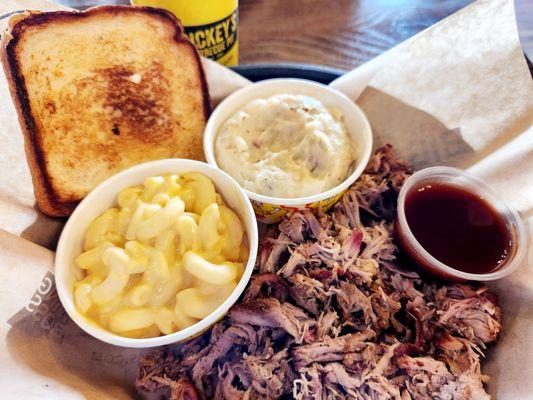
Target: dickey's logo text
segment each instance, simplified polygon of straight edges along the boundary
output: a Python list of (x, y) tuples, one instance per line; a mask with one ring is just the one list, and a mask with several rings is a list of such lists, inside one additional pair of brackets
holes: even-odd
[(237, 9), (231, 14), (221, 20), (205, 25), (191, 26), (185, 27), (185, 33), (195, 45), (201, 55), (216, 61), (229, 52), (236, 42), (237, 38)]

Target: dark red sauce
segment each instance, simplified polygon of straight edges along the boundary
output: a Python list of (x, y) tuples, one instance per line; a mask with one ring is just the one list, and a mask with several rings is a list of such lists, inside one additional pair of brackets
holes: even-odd
[(411, 231), (422, 247), (438, 260), (450, 267), (465, 272), (478, 274), (493, 272), (503, 263), (511, 250), (512, 238), (503, 216), (482, 198), (462, 188), (450, 184), (434, 183), (421, 186), (412, 190), (405, 199), (405, 211), (407, 223)]

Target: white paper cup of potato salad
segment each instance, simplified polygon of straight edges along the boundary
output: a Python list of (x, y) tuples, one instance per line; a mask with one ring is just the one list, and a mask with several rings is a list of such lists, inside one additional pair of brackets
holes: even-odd
[(225, 171), (241, 185), (251, 201), (258, 220), (265, 223), (276, 223), (283, 217), (297, 210), (321, 208), (325, 211), (335, 204), (349, 187), (362, 173), (370, 157), (372, 148), (372, 131), (366, 116), (356, 104), (342, 93), (327, 86), (310, 81), (295, 79), (271, 79), (252, 84), (235, 92), (222, 101), (209, 117), (204, 136), (204, 151), (208, 163)]
[(205, 163), (181, 159), (166, 159), (141, 164), (114, 175), (95, 188), (77, 207), (67, 222), (59, 240), (55, 262), (55, 281), (60, 299), (67, 313), (78, 326), (94, 337), (110, 344), (127, 347), (153, 347), (190, 339), (202, 333), (223, 317), (244, 291), (254, 268), (258, 244), (257, 224), (251, 204), (243, 190), (229, 175)]

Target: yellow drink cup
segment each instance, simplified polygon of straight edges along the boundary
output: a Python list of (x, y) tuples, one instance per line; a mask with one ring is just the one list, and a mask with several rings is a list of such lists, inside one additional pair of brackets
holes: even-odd
[(179, 18), (184, 27), (185, 33), (195, 45), (201, 55), (227, 66), (233, 66), (238, 64), (238, 39), (237, 35), (238, 17), (238, 0), (131, 0), (133, 5), (138, 5), (158, 7), (169, 10)]

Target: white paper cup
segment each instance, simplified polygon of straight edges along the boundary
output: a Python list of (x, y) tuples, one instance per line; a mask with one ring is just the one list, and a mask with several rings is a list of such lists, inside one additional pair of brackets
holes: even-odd
[(260, 98), (265, 98), (278, 94), (300, 94), (312, 96), (323, 102), (327, 106), (334, 107), (342, 112), (348, 133), (355, 145), (357, 152), (356, 158), (357, 162), (353, 171), (343, 182), (331, 189), (315, 195), (297, 198), (277, 198), (263, 195), (244, 189), (251, 201), (258, 220), (265, 223), (276, 223), (283, 217), (297, 210), (322, 208), (324, 211), (332, 207), (364, 171), (372, 152), (372, 131), (369, 123), (364, 113), (355, 103), (342, 93), (327, 86), (311, 81), (295, 79), (273, 79), (262, 81), (245, 87), (235, 92), (222, 101), (209, 117), (204, 136), (204, 153), (209, 164), (218, 167), (214, 151), (215, 141), (221, 127), (224, 122), (251, 101)]
[[(237, 183), (227, 174), (202, 162), (182, 159), (166, 159), (146, 163), (133, 167), (109, 178), (93, 190), (77, 207), (65, 225), (59, 241), (55, 261), (55, 281), (60, 300), (69, 316), (79, 327), (92, 336), (107, 343), (119, 346), (139, 348), (160, 346), (189, 339), (202, 333), (223, 317), (243, 292), (250, 279), (255, 263), (258, 245), (257, 223), (249, 199)], [(200, 172), (210, 178), (214, 183), (217, 190), (228, 204), (238, 215), (243, 223), (250, 248), (250, 254), (243, 275), (235, 289), (222, 305), (208, 316), (190, 327), (168, 335), (151, 338), (136, 339), (123, 337), (106, 330), (89, 321), (75, 308), (73, 300), (73, 286), (75, 282), (76, 267), (73, 260), (81, 253), (86, 230), (93, 219), (115, 205), (117, 196), (122, 189), (143, 183), (146, 178), (171, 173), (183, 173), (192, 171)]]

